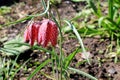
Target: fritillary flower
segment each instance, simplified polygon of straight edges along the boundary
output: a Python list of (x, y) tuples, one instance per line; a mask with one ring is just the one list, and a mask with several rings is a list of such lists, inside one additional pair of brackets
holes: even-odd
[(38, 29), (40, 26), (40, 22), (32, 22), (27, 28), (24, 33), (24, 37), (25, 41), (24, 39), (25, 42), (29, 42), (30, 45), (33, 46), (35, 41), (36, 39), (37, 41), (38, 35)]
[(55, 23), (55, 22), (52, 21), (48, 19), (45, 19), (40, 22), (32, 22), (27, 28), (24, 33), (24, 36), (25, 42), (29, 42), (30, 45), (33, 46), (35, 41), (37, 41), (38, 46), (39, 45), (43, 45), (41, 46), (46, 47), (49, 42), (50, 42), (52, 46), (55, 46), (57, 43), (58, 29), (58, 28)]
[(52, 21), (48, 19), (45, 19), (41, 21), (41, 26), (39, 27), (38, 34), (38, 44), (44, 46), (42, 47), (46, 47), (49, 42), (53, 45), (51, 46), (55, 46), (57, 43), (58, 29), (58, 28), (55, 23), (55, 22)]

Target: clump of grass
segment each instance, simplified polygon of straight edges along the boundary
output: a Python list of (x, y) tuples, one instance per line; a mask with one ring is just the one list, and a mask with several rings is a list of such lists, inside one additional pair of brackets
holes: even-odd
[[(106, 6), (109, 7), (104, 10), (108, 13), (105, 14), (103, 11), (103, 7), (104, 8), (99, 0), (97, 0), (97, 3), (96, 0), (86, 0), (87, 4), (88, 3), (87, 7), (88, 9), (88, 7), (92, 9), (92, 10), (93, 11), (89, 10), (90, 11), (95, 15), (92, 15), (96, 17), (96, 19), (93, 19), (90, 21), (94, 20), (93, 21), (92, 25), (89, 25), (88, 22), (87, 24), (85, 20), (89, 18), (87, 16), (84, 20), (84, 21), (81, 22), (85, 24), (81, 26), (84, 26), (78, 30), (78, 32), (84, 34), (84, 36), (88, 36), (89, 37), (99, 35), (101, 37), (106, 37), (110, 39), (111, 43), (109, 48), (111, 49), (109, 49), (110, 55), (113, 51), (113, 48), (112, 41), (116, 41), (116, 51), (114, 53), (116, 54), (115, 58), (115, 62), (117, 62), (118, 59), (117, 59), (119, 52), (118, 48), (120, 47), (119, 45), (120, 43), (119, 41), (120, 35), (119, 31), (120, 32), (119, 26), (120, 28), (119, 24), (120, 26), (120, 15), (119, 11), (120, 5), (120, 1), (118, 0), (108, 0), (105, 2), (109, 5)], [(72, 22), (73, 22), (80, 18), (82, 16), (80, 15), (76, 17), (70, 20), (72, 20)], [(80, 12), (81, 14), (84, 12)], [(88, 14), (89, 15), (92, 13)], [(87, 11), (87, 9), (85, 10)]]
[(1, 7), (0, 8), (0, 15), (3, 15), (7, 13), (10, 13), (11, 7), (3, 6)]

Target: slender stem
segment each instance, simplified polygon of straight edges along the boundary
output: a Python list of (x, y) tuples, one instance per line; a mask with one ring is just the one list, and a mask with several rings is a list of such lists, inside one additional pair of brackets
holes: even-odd
[(47, 5), (47, 6), (44, 12), (40, 14), (31, 15), (29, 15), (33, 17), (42, 16), (48, 12), (50, 5), (50, 0), (48, 0)]
[[(57, 21), (52, 13), (52, 17), (54, 21), (55, 21), (59, 29), (60, 35), (61, 36), (61, 42), (63, 38), (63, 36), (62, 36), (62, 32), (60, 27), (61, 27), (61, 18), (60, 18), (60, 15), (55, 5), (54, 8), (58, 16), (58, 22)], [(58, 23), (59, 22), (59, 23)]]
[(60, 36), (60, 44), (59, 42), (60, 48), (60, 80), (62, 80), (62, 65), (63, 67), (62, 60), (62, 54), (63, 56), (62, 49), (62, 38)]
[(59, 43), (60, 47), (60, 59), (59, 57), (60, 65), (60, 80), (62, 80), (62, 70), (63, 62), (62, 64), (63, 58), (62, 45), (62, 41), (63, 35), (62, 37), (61, 27), (60, 29), (61, 25), (60, 16), (58, 11), (59, 10), (55, 9), (58, 15), (59, 20), (60, 24), (58, 24), (58, 23), (54, 16), (53, 15), (52, 13), (52, 17), (54, 21), (55, 21), (59, 29), (60, 35), (60, 39)]
[[(55, 61), (56, 73), (56, 79), (59, 80), (59, 74), (57, 66), (58, 66), (57, 63), (57, 57), (58, 57), (56, 53), (55, 54)], [(54, 50), (54, 52), (55, 52), (55, 51)]]
[[(59, 79), (57, 66), (57, 53), (56, 55), (55, 50), (53, 46), (52, 48), (52, 52), (51, 56), (52, 62), (52, 66), (54, 78), (57, 80)], [(55, 71), (54, 69), (55, 66)], [(55, 72), (56, 69), (56, 74)]]
[[(44, 8), (45, 11), (47, 8), (47, 7), (44, 0), (42, 0), (42, 4)], [(48, 18), (48, 13), (46, 11), (46, 15)], [(49, 5), (49, 4), (48, 3), (48, 5)]]
[(52, 49), (51, 59), (52, 61), (52, 69), (54, 77), (55, 77), (55, 73), (54, 66), (54, 56), (53, 47)]
[(60, 48), (60, 72), (61, 70), (60, 76), (60, 80), (62, 80), (62, 69), (63, 65), (62, 60), (63, 62), (63, 58), (62, 55), (63, 57), (62, 46), (62, 41), (63, 35), (62, 37), (61, 27), (60, 29), (61, 23), (61, 21), (60, 16), (58, 10), (57, 11), (57, 12), (59, 20), (60, 26), (59, 26), (60, 34), (60, 44), (59, 42)]

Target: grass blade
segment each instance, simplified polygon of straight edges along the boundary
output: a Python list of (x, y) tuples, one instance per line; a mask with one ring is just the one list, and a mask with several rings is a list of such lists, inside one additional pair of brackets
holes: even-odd
[(65, 20), (65, 21), (71, 28), (77, 37), (78, 40), (81, 46), (83, 53), (81, 54), (85, 55), (85, 56), (87, 60), (88, 64), (90, 64), (89, 58), (87, 56), (86, 51), (81, 38), (77, 30), (74, 25), (72, 25), (69, 21)]
[(98, 80), (98, 79), (92, 76), (91, 75), (79, 70), (74, 68), (69, 67), (69, 69), (78, 73), (82, 75), (87, 77), (92, 80)]
[(108, 17), (104, 16), (102, 18), (101, 16), (98, 20), (99, 29), (100, 27), (101, 29), (102, 23), (104, 20), (105, 19)]
[(38, 71), (42, 68), (52, 60), (48, 59), (47, 60), (40, 64), (32, 73), (33, 74), (29, 74), (31, 75), (26, 79), (29, 80), (38, 72), (40, 72)]
[(93, 2), (93, 0), (87, 0), (88, 3), (93, 10), (96, 15), (99, 16), (100, 16), (100, 13), (99, 15), (98, 10), (96, 6)]
[(65, 71), (67, 69), (70, 63), (74, 57), (76, 53), (77, 53), (79, 48), (71, 54), (67, 57), (66, 57), (64, 61), (66, 61), (64, 63), (65, 67)]
[(108, 13), (109, 17), (110, 18), (113, 20), (114, 11), (113, 8), (113, 0), (108, 0), (109, 10), (109, 15)]
[(25, 66), (26, 63), (30, 61), (30, 59), (29, 59), (25, 61), (22, 66), (21, 66), (17, 69), (16, 70), (14, 73), (13, 75), (12, 73), (11, 80), (13, 80), (13, 79), (15, 75), (21, 68)]

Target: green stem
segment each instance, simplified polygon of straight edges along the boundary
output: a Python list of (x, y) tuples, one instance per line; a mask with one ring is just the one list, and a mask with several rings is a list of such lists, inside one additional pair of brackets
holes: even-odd
[(57, 10), (56, 8), (56, 12), (57, 12), (60, 24), (59, 24), (53, 15), (52, 13), (52, 17), (53, 19), (57, 25), (59, 29), (60, 35), (60, 39), (59, 43), (60, 47), (60, 57), (59, 59), (60, 63), (60, 80), (62, 80), (62, 70), (63, 62), (62, 64), (63, 58), (62, 45), (62, 38), (63, 38), (60, 26), (61, 26), (60, 16), (58, 11)]
[[(54, 77), (55, 78), (56, 78), (55, 74), (54, 65), (54, 52), (52, 51), (51, 57), (52, 63), (52, 70)], [(53, 47), (52, 49), (53, 50)]]
[(60, 80), (62, 80), (62, 68), (63, 64), (62, 63), (62, 54), (63, 56), (62, 49), (62, 40), (60, 36), (60, 44), (59, 42), (60, 48)]
[[(52, 48), (52, 52), (51, 56), (52, 64), (53, 74), (55, 79), (58, 80), (59, 78), (57, 66), (57, 57), (58, 57), (56, 53), (55, 54), (55, 50), (53, 46)], [(56, 74), (55, 72), (56, 69)], [(55, 67), (55, 71), (54, 69)]]
[[(42, 0), (42, 4), (44, 8), (45, 11), (47, 8), (47, 7), (44, 0)], [(48, 17), (48, 13), (46, 11), (46, 17)], [(49, 5), (49, 4), (48, 3), (48, 5)]]

